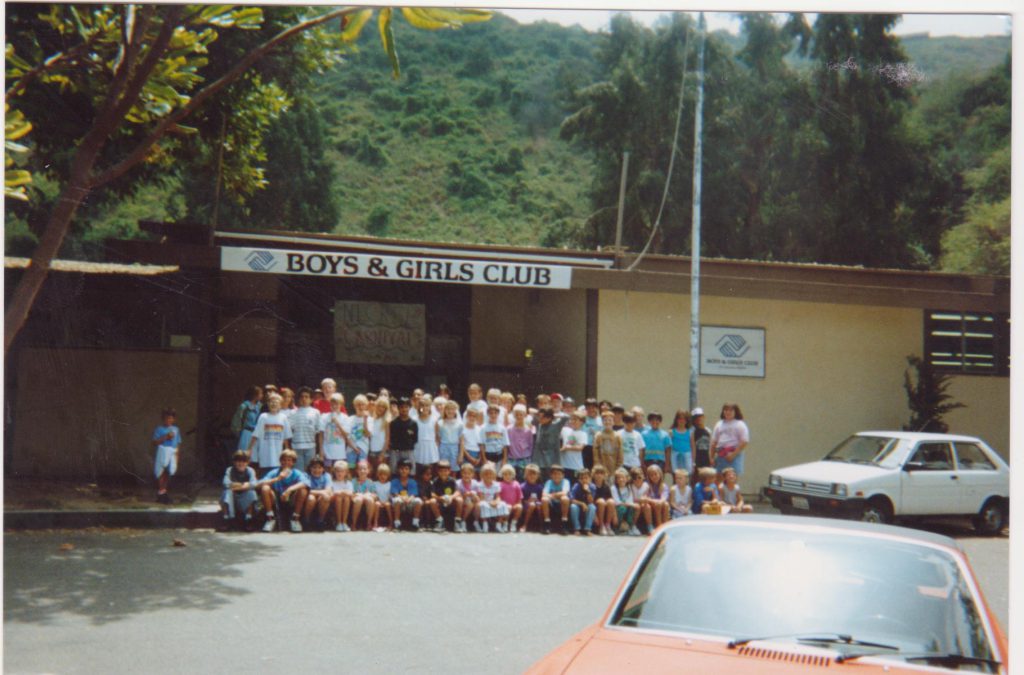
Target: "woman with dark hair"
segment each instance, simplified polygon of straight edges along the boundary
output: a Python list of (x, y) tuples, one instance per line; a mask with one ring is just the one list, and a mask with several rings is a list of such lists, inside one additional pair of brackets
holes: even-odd
[(720, 417), (711, 434), (710, 454), (715, 464), (715, 469), (720, 474), (725, 468), (733, 468), (738, 476), (743, 474), (743, 462), (744, 452), (749, 443), (749, 430), (743, 419), (742, 411), (736, 403), (728, 402), (723, 405)]

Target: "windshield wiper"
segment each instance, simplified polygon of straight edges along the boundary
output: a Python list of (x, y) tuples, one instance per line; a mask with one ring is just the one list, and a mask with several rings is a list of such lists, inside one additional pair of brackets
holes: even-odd
[(855, 639), (852, 635), (837, 633), (798, 633), (769, 636), (734, 639), (727, 644), (731, 650), (755, 641), (767, 641), (779, 639), (792, 639), (803, 642), (830, 644), (838, 643), (857, 646), (894, 650), (899, 651), (897, 646)]
[[(931, 652), (898, 654), (899, 658), (906, 661), (925, 661), (938, 665), (946, 666), (969, 665), (988, 665), (995, 673), (1002, 664), (999, 661), (982, 657), (977, 657), (955, 653)], [(878, 655), (870, 652), (854, 653), (842, 655), (836, 658), (836, 662), (840, 663), (864, 657)]]

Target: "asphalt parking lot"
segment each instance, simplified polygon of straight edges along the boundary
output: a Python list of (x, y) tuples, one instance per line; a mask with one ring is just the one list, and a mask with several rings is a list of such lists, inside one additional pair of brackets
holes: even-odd
[[(166, 531), (115, 530), (7, 533), (4, 537), (4, 671), (9, 673), (212, 672), (293, 672), (304, 669), (377, 672), (518, 673), (601, 614), (646, 539), (526, 535), (346, 534), (218, 534), (207, 531)], [(981, 539), (959, 532), (990, 602), (1006, 627), (1008, 598), (1008, 538)]]

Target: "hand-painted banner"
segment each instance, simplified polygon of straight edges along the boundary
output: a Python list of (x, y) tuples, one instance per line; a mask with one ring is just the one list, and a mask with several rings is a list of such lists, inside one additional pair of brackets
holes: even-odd
[(496, 261), (373, 255), (362, 253), (337, 253), (324, 251), (267, 249), (244, 247), (221, 247), (221, 269), (226, 271), (392, 280), (538, 288), (567, 289), (571, 287), (571, 267)]
[(426, 335), (425, 305), (419, 304), (407, 304), (349, 301), (336, 301), (334, 308), (334, 320), (336, 361), (342, 363), (388, 364), (403, 365), (422, 365), (425, 357)]

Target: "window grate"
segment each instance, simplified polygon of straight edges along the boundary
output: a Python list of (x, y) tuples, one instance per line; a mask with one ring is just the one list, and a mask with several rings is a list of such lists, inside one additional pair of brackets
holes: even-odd
[(1010, 350), (1010, 322), (1008, 314), (960, 313), (942, 310), (926, 311), (924, 342), (926, 359), (938, 371), (971, 374), (1007, 376), (1009, 372)]

